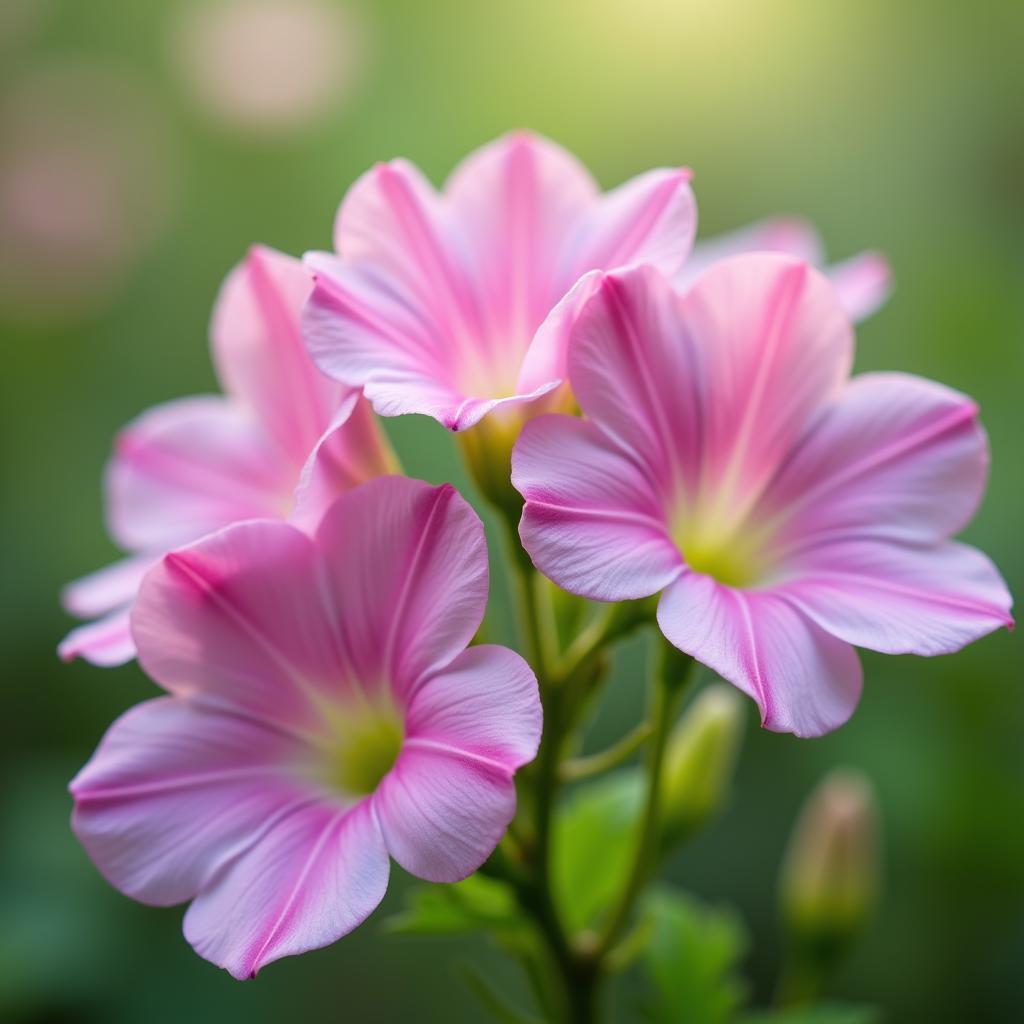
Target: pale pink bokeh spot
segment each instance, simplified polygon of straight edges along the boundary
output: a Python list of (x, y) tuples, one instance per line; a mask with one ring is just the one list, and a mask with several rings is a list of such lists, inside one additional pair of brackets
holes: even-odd
[(216, 303), (211, 326), (214, 363), (225, 394), (177, 399), (148, 410), (121, 431), (105, 474), (109, 534), (130, 556), (66, 587), (64, 607), (80, 617), (98, 619), (72, 631), (59, 647), (62, 658), (82, 657), (103, 666), (120, 664), (134, 657), (135, 648), (129, 627), (129, 612), (142, 574), (165, 552), (236, 521), (257, 518), (287, 518), (304, 527), (314, 526), (321, 511), (340, 493), (372, 477), (397, 471), (394, 456), (370, 409), (357, 390), (341, 386), (320, 374), (308, 359), (299, 332), (299, 316), (313, 283), (299, 261), (258, 245), (227, 278)]
[(185, 936), (200, 955), (243, 979), (269, 962), (331, 943), (363, 921), (381, 901), (388, 883), (390, 857), (418, 878), (452, 883), (474, 872), (495, 848), (516, 810), (514, 771), (535, 756), (541, 732), (541, 708), (535, 674), (514, 651), (491, 645), (468, 646), (484, 616), (488, 587), (487, 553), (481, 521), (456, 491), (397, 476), (370, 481), (337, 499), (311, 534), (281, 521), (240, 523), (165, 557), (144, 579), (133, 614), (140, 664), (169, 694), (138, 706), (116, 721), (71, 787), (75, 800), (73, 829), (104, 876), (121, 891), (143, 902), (162, 906), (192, 900), (184, 921)]
[(756, 699), (766, 728), (817, 736), (845, 722), (860, 699), (861, 670), (854, 646), (890, 653), (943, 654), (1011, 623), (1009, 593), (997, 570), (981, 552), (951, 539), (973, 516), (986, 484), (989, 449), (973, 401), (941, 385), (897, 372), (850, 376), (853, 333), (837, 292), (819, 272), (792, 257), (756, 253), (717, 261), (682, 294), (650, 267), (602, 275), (571, 327), (568, 376), (585, 418), (544, 416), (527, 425), (513, 452), (513, 483), (526, 500), (519, 535), (538, 569), (571, 593), (610, 602), (659, 594), (658, 622), (666, 638)]
[(71, 62), (39, 69), (15, 84), (0, 107), (0, 133), (5, 143), (0, 155), (0, 306), (18, 319), (45, 324), (93, 313), (116, 293), (131, 269), (166, 227), (177, 191), (177, 153), (166, 117), (144, 84), (131, 73), (109, 65)]
[(178, 11), (170, 33), (171, 57), (192, 97), (210, 116), (239, 131), (276, 134), (300, 129), (350, 97), (363, 69), (367, 42), (364, 21), (356, 7), (322, 0), (205, 0), (188, 4)]

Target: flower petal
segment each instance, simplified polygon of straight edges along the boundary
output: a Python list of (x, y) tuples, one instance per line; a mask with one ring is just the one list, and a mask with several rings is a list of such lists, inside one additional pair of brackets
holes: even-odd
[(114, 610), (104, 617), (77, 627), (67, 634), (58, 647), (58, 654), (63, 661), (70, 661), (80, 657), (99, 667), (115, 667), (126, 663), (135, 657), (136, 649), (130, 632), (129, 619), (130, 606), (123, 606)]
[(821, 629), (782, 598), (769, 592), (746, 592), (724, 587), (708, 577), (687, 572), (664, 592), (658, 607), (658, 625), (672, 644), (705, 664), (753, 698), (761, 709), (762, 723), (767, 729), (809, 737), (825, 734), (848, 720), (860, 698), (862, 678), (859, 660), (852, 647)]
[(343, 693), (355, 683), (336, 634), (340, 627), (329, 615), (317, 582), (317, 552), (309, 536), (287, 523), (266, 521), (236, 524), (166, 556), (144, 578), (133, 610), (132, 627), (142, 668), (167, 690), (182, 696), (201, 695), (204, 699), (233, 706), (269, 722), (301, 732), (315, 731), (321, 724), (310, 693), (318, 688), (327, 693)]
[(367, 800), (348, 811), (322, 802), (303, 807), (277, 821), (244, 856), (239, 858), (193, 901), (184, 919), (185, 937), (202, 957), (228, 970), (237, 979), (253, 978), (263, 966), (280, 958), (327, 946), (352, 930), (370, 915), (385, 895), (389, 874), (389, 862), (378, 825)]
[(389, 853), (407, 872), (432, 882), (454, 882), (463, 879), (477, 869), (493, 851), (515, 814), (516, 794), (510, 771), (502, 763), (420, 738), (407, 738), (398, 761), (382, 782), (372, 799)]
[(977, 418), (977, 407), (965, 396), (928, 380), (895, 372), (859, 375), (813, 420), (766, 492), (755, 516), (761, 521), (779, 518), (779, 546), (797, 552), (849, 534), (929, 545), (959, 531), (972, 517), (984, 491), (989, 461), (987, 440)]
[(803, 555), (800, 578), (780, 588), (802, 611), (824, 629), (849, 643), (890, 654), (936, 655), (950, 653), (999, 628), (1014, 625), (1010, 613), (1012, 599), (1001, 576), (986, 556), (973, 548), (953, 542), (921, 548), (858, 539), (823, 545)]
[(522, 131), (504, 136), (469, 155), (453, 172), (443, 189), (453, 217), (465, 239), (479, 285), (489, 360), (504, 368), (504, 375), (514, 380), (525, 350), (538, 326), (578, 276), (560, 258), (568, 238), (584, 216), (598, 201), (598, 189), (592, 177), (573, 155), (551, 141)]
[(277, 517), (285, 512), (302, 464), (290, 465), (278, 455), (259, 425), (231, 400), (209, 396), (182, 399), (154, 407), (136, 419), (119, 434), (107, 477), (109, 526), (112, 536), (126, 549), (162, 551), (183, 544), (234, 521), (259, 517)]
[(466, 647), (483, 618), (488, 592), (487, 550), (480, 518), (451, 485), (435, 487), (402, 476), (375, 479), (343, 496), (325, 515), (315, 537), (323, 559), (323, 586), (333, 604), (344, 613), (345, 646), (357, 677), (366, 680), (385, 678), (400, 690), (415, 684), (427, 673), (442, 668)]
[(321, 516), (339, 495), (375, 477), (397, 473), (400, 469), (397, 458), (366, 400), (354, 392), (343, 400), (330, 425), (306, 459), (295, 495), (295, 505), (289, 520), (306, 529), (314, 529)]
[(152, 557), (144, 555), (123, 559), (70, 583), (63, 589), (61, 597), (63, 606), (68, 612), (84, 618), (103, 614), (125, 604), (134, 597), (142, 577), (153, 561)]
[(71, 826), (105, 879), (125, 894), (149, 904), (170, 905), (193, 897), (227, 864), (254, 842), (272, 817), (293, 804), (302, 794), (283, 777), (280, 765), (292, 751), (292, 743), (279, 733), (253, 722), (167, 697), (140, 704), (115, 721), (89, 762), (69, 786), (76, 802)]
[(640, 264), (651, 265), (665, 275), (675, 274), (686, 260), (692, 247), (697, 221), (696, 205), (690, 185), (692, 173), (688, 168), (663, 168), (645, 172), (603, 195), (568, 243), (567, 264), (570, 268), (566, 287), (586, 272), (597, 269), (608, 271)]
[(682, 300), (682, 317), (686, 335), (700, 357), (703, 478), (715, 514), (740, 519), (783, 460), (817, 409), (835, 395), (848, 376), (852, 355), (853, 337), (849, 322), (827, 280), (809, 266), (785, 256), (762, 254), (735, 257), (716, 264), (694, 284)]
[(224, 390), (247, 403), (256, 418), (296, 466), (301, 465), (330, 421), (344, 390), (319, 372), (311, 362), (300, 334), (300, 315), (312, 289), (312, 275), (299, 261), (264, 246), (254, 246), (241, 264), (232, 271), (222, 287), (213, 314), (211, 329), (215, 362)]
[(878, 310), (887, 300), (892, 290), (892, 274), (887, 260), (880, 253), (867, 251), (826, 268), (826, 272), (838, 294), (843, 307), (853, 322), (862, 321)]
[(825, 259), (824, 247), (817, 231), (808, 221), (794, 217), (770, 217), (696, 243), (690, 256), (679, 272), (673, 278), (673, 283), (681, 290), (685, 290), (702, 274), (718, 261), (747, 253), (770, 252), (788, 255), (814, 266), (821, 266)]
[(480, 645), (466, 649), (448, 666), (424, 681), (416, 690), (406, 711), (406, 742), (411, 738), (423, 739), (494, 761), (511, 771), (535, 758), (541, 733), (542, 713), (536, 677), (527, 663), (514, 651), (494, 645)]
[(526, 500), (519, 532), (524, 545), (538, 569), (566, 590), (598, 600), (624, 600), (648, 596), (664, 588), (681, 571), (682, 559), (666, 533), (660, 499), (649, 477), (608, 437), (592, 423), (565, 416), (544, 416), (526, 425), (512, 453), (512, 482)]

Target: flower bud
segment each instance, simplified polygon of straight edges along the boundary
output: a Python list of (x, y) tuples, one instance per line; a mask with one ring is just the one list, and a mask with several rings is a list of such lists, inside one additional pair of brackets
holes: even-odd
[(796, 826), (782, 867), (780, 897), (786, 923), (797, 941), (824, 947), (840, 947), (861, 928), (872, 909), (877, 895), (879, 867), (877, 805), (871, 785), (861, 774), (848, 770), (837, 770), (827, 776), (808, 799)]
[(733, 774), (743, 727), (744, 711), (742, 697), (730, 686), (716, 682), (705, 689), (676, 725), (668, 741), (663, 778), (663, 841), (666, 846), (694, 834), (724, 803)]

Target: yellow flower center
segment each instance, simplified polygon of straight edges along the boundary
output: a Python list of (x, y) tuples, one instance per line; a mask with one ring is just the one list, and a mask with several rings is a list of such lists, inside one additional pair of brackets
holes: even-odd
[(766, 579), (771, 569), (769, 549), (770, 531), (748, 522), (731, 523), (724, 517), (683, 507), (673, 519), (671, 535), (686, 564), (694, 571), (711, 577), (723, 585), (740, 589), (756, 587)]
[(404, 735), (403, 720), (391, 700), (387, 698), (324, 711), (328, 726), (328, 737), (323, 747), (317, 774), (333, 791), (339, 791), (347, 796), (363, 796), (373, 792), (394, 765), (401, 751)]

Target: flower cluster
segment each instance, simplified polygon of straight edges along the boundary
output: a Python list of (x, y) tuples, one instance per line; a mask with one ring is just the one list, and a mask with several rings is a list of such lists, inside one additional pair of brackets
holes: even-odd
[[(951, 539), (972, 516), (984, 489), (989, 454), (973, 402), (941, 385), (895, 373), (850, 377), (854, 321), (875, 311), (890, 287), (885, 261), (871, 253), (825, 268), (819, 240), (803, 223), (779, 219), (693, 246), (697, 217), (688, 170), (652, 170), (604, 194), (574, 157), (544, 139), (515, 133), (469, 156), (439, 192), (408, 162), (378, 165), (352, 186), (337, 215), (333, 254), (310, 253), (302, 262), (258, 246), (226, 280), (212, 315), (213, 357), (225, 395), (178, 400), (146, 412), (119, 435), (106, 475), (109, 531), (129, 557), (68, 587), (67, 609), (90, 620), (64, 639), (60, 654), (110, 666), (133, 659), (167, 692), (120, 717), (73, 783), (75, 832), (105, 877), (129, 896), (155, 905), (191, 901), (184, 932), (199, 954), (244, 979), (273, 959), (329, 944), (364, 920), (384, 896), (390, 860), (434, 883), (462, 880), (488, 860), (517, 812), (513, 774), (536, 757), (551, 673), (504, 647), (475, 642), (488, 597), (488, 557), (481, 520), (457, 491), (405, 478), (375, 416), (421, 413), (479, 440), (466, 450), (481, 490), (517, 521), (522, 544), (537, 570), (571, 595), (617, 603), (658, 595), (657, 624), (672, 646), (706, 664), (755, 700), (768, 729), (818, 736), (848, 719), (862, 690), (857, 647), (930, 655), (952, 651), (1010, 621), (1010, 595), (986, 556)], [(524, 850), (548, 841), (544, 818)], [(538, 787), (558, 775), (539, 766)]]

